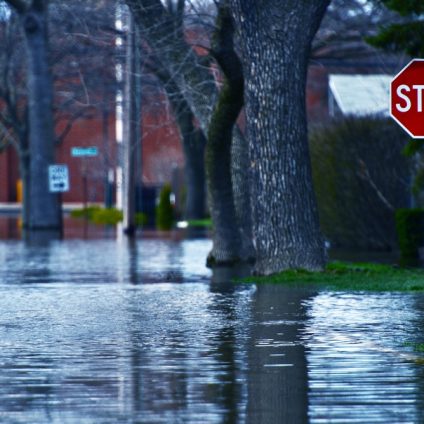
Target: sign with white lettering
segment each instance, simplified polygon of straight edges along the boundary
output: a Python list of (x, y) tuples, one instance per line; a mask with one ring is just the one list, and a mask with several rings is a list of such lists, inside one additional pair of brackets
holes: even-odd
[(414, 59), (396, 75), (391, 82), (390, 89), (390, 113), (393, 119), (413, 138), (424, 138), (424, 59)]
[(49, 191), (53, 193), (63, 192), (67, 192), (70, 188), (69, 181), (69, 174), (67, 165), (51, 165), (48, 167), (49, 185)]
[(94, 157), (98, 155), (98, 148), (94, 146), (90, 147), (72, 147), (71, 150), (71, 156), (76, 157)]

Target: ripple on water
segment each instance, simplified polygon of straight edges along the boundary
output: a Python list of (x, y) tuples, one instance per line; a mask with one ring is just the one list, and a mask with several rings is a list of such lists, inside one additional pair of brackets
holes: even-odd
[[(371, 294), (363, 295), (322, 293), (309, 303), (309, 317), (304, 332), (304, 338), (307, 349), (310, 409), (309, 410), (311, 423), (357, 423), (361, 422), (374, 423), (415, 423), (422, 422), (421, 408), (423, 404), (423, 368), (416, 365), (414, 360), (420, 357), (406, 352), (404, 342), (422, 334), (422, 326), (417, 326), (417, 300), (422, 306), (423, 296), (399, 294)], [(423, 317), (422, 308), (419, 313)]]
[(410, 344), (423, 342), (424, 295), (394, 294), (316, 293), (272, 285), (213, 284), (203, 262), (211, 244), (206, 239), (177, 242), (162, 240), (139, 241), (135, 246), (110, 240), (80, 241), (74, 240), (35, 249), (18, 242), (0, 243), (0, 383), (0, 421), (15, 423), (177, 423), (348, 423), (423, 423), (424, 374), (419, 352), (414, 352)]

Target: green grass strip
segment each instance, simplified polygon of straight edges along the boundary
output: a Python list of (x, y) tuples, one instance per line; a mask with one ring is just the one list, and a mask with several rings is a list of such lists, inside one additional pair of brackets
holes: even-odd
[(424, 291), (424, 269), (416, 268), (402, 268), (390, 265), (371, 263), (330, 262), (327, 266), (325, 270), (321, 272), (314, 272), (303, 270), (289, 270), (269, 276), (259, 277), (254, 276), (243, 279), (245, 282), (282, 284), (290, 286), (311, 286), (316, 289), (343, 291), (365, 291), (388, 292), (409, 292)]
[(195, 220), (187, 220), (189, 227), (203, 227), (210, 228), (212, 227), (212, 223), (211, 219), (199, 219)]
[[(95, 224), (102, 225), (115, 225), (123, 220), (123, 215), (122, 211), (115, 208), (103, 208), (99, 206), (95, 205), (86, 208), (71, 210), (70, 216), (74, 218), (84, 218), (91, 222)], [(142, 213), (136, 213), (135, 217), (136, 225), (141, 227), (147, 224), (148, 218), (146, 214)]]
[(414, 352), (419, 353), (424, 353), (424, 343), (410, 342), (405, 342), (404, 345), (405, 347), (409, 347), (413, 349)]

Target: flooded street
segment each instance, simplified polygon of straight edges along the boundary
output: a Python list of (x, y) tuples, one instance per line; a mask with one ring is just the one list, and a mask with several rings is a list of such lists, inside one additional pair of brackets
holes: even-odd
[(233, 423), (424, 423), (424, 354), (413, 350), (414, 343), (424, 343), (424, 294), (375, 294), (318, 292), (278, 286), (211, 282), (211, 272), (203, 265), (211, 244), (208, 239), (139, 239), (134, 243), (109, 237), (84, 240), (76, 238), (42, 245), (28, 245), (19, 240), (0, 240), (0, 423)]

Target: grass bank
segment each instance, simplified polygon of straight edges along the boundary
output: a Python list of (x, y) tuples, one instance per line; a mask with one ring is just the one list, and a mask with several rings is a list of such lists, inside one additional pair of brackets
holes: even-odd
[(195, 220), (188, 220), (187, 222), (189, 227), (197, 227), (212, 228), (212, 220), (210, 219), (199, 219)]
[(424, 343), (410, 342), (405, 342), (403, 346), (412, 348), (413, 352), (418, 353), (424, 353)]
[(249, 277), (242, 280), (247, 282), (284, 284), (290, 286), (311, 286), (317, 289), (345, 291), (411, 292), (424, 291), (424, 269), (416, 268), (402, 268), (390, 265), (370, 263), (358, 263), (338, 262), (330, 262), (324, 271), (320, 272), (312, 272), (304, 270), (289, 270), (271, 276), (263, 277)]
[[(122, 211), (114, 208), (103, 208), (96, 205), (88, 206), (88, 207), (71, 211), (71, 217), (75, 218), (79, 218), (86, 219), (91, 222), (95, 224), (102, 225), (115, 225), (123, 220), (123, 215)], [(137, 226), (142, 226), (146, 224), (147, 220), (147, 216), (143, 213), (137, 213), (135, 218)]]

